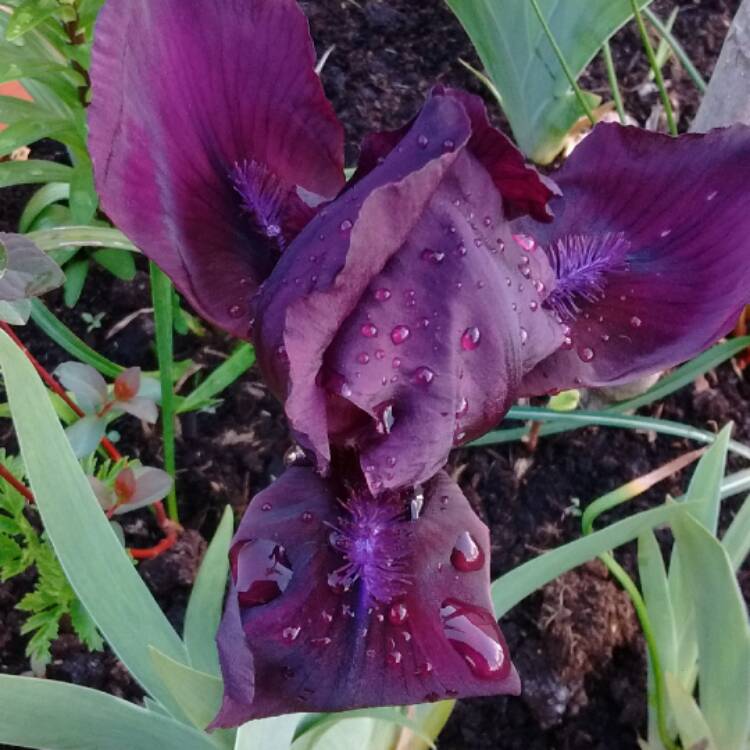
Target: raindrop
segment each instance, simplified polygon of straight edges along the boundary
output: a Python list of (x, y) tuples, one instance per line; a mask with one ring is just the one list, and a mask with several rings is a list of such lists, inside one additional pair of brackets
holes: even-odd
[(237, 319), (242, 317), (244, 312), (244, 308), (239, 304), (235, 304), (228, 308), (228, 313), (231, 318)]
[(398, 325), (392, 330), (391, 335), (391, 339), (394, 344), (397, 345), (403, 344), (410, 336), (411, 332), (407, 326), (403, 325)]
[(343, 220), (339, 226), (340, 232), (344, 233), (348, 233), (352, 229), (353, 225), (352, 221), (348, 219)]
[(491, 217), (487, 216), (486, 216), (483, 221), (485, 227), (490, 227), (492, 226), (492, 222)]
[(340, 388), (340, 393), (343, 397), (349, 399), (352, 395), (352, 390), (349, 384), (343, 381)]
[(381, 349), (377, 349), (376, 351), (375, 349), (375, 355), (376, 359), (381, 360), (385, 359), (385, 351)]
[(251, 607), (266, 604), (281, 595), (286, 589), (292, 577), (292, 569), (283, 546), (269, 540), (260, 539), (247, 542), (240, 547), (239, 551), (230, 555), (232, 564), (232, 576), (237, 587), (239, 604), (243, 607)]
[(370, 360), (370, 355), (365, 352), (361, 352), (357, 357), (357, 361), (359, 364), (366, 365)]
[(533, 312), (537, 310), (539, 306), (537, 302), (532, 300), (529, 304), (529, 309)]
[(440, 499), (441, 509), (445, 509), (447, 506), (449, 502), (449, 497), (444, 495)]
[(512, 285), (512, 281), (510, 277), (506, 277), (505, 280), (506, 286), (510, 287)]
[(485, 609), (453, 599), (449, 599), (443, 603), (440, 612), (445, 635), (455, 650), (466, 662), (476, 676), (485, 679), (504, 679), (508, 674), (510, 667), (494, 616)]
[(461, 338), (461, 348), (467, 351), (472, 351), (477, 349), (480, 343), (481, 335), (479, 328), (475, 327), (469, 327), (463, 334)]
[(423, 149), (427, 147), (429, 143), (429, 139), (423, 134), (420, 134), (417, 139), (417, 143), (419, 147)]
[(475, 247), (480, 248), (482, 247), (483, 243), (484, 242), (480, 239), (482, 238), (475, 238), (474, 243)]
[(397, 666), (401, 663), (402, 659), (402, 654), (398, 651), (392, 651), (387, 654), (386, 659), (389, 666)]
[(362, 325), (360, 330), (362, 335), (368, 338), (372, 338), (377, 337), (378, 333), (377, 327), (371, 323), (367, 323)]
[(311, 522), (314, 518), (314, 514), (309, 511), (304, 511), (302, 514), (301, 518), (303, 522), (307, 523)]
[(428, 661), (418, 664), (418, 666), (415, 672), (415, 676), (419, 677), (424, 676), (430, 674), (433, 670), (432, 664)]
[(566, 335), (563, 339), (563, 344), (562, 342), (561, 348), (564, 350), (569, 350), (573, 348), (573, 341), (571, 337)]
[(284, 642), (289, 643), (293, 642), (299, 635), (301, 631), (301, 627), (297, 626), (295, 627), (289, 627), (285, 628), (282, 632), (282, 638)]
[(462, 572), (473, 572), (481, 569), (485, 561), (485, 557), (484, 553), (476, 541), (467, 530), (459, 535), (451, 554), (451, 562), (456, 569)]
[(424, 385), (429, 385), (433, 381), (435, 374), (430, 368), (426, 367), (419, 367), (415, 372), (413, 378), (413, 382)]
[(642, 321), (639, 317), (635, 316), (633, 316), (630, 320), (630, 325), (634, 328), (638, 328), (642, 325)]
[(546, 288), (543, 282), (542, 281), (536, 280), (535, 282), (534, 280), (534, 285), (535, 289), (539, 295), (541, 295), (545, 292)]
[(261, 511), (266, 512), (268, 512), (272, 510), (272, 504), (270, 503), (264, 503), (261, 507)]
[(712, 201), (718, 194), (718, 190), (713, 190), (715, 191), (711, 191), (706, 197), (707, 202), (708, 201)]
[[(375, 408), (378, 415), (378, 420), (377, 431), (381, 434), (390, 434), (390, 433), (395, 422), (393, 411), (393, 404), (387, 403)], [(367, 466), (368, 470), (371, 472), (374, 470), (375, 466)]]
[(464, 416), (468, 413), (469, 407), (469, 402), (464, 396), (459, 402), (456, 413), (456, 417), (460, 418)]
[(454, 141), (450, 139), (446, 139), (443, 143), (443, 147), (446, 151), (450, 151), (454, 150), (455, 146), (455, 142)]
[(527, 251), (533, 251), (536, 246), (534, 239), (528, 235), (522, 234), (517, 234), (512, 237), (518, 245), (523, 249)]
[(458, 245), (456, 250), (457, 254), (461, 257), (465, 257), (468, 251), (467, 250), (466, 246), (462, 243)]
[(660, 235), (661, 238), (665, 238), (669, 236), (670, 235), (672, 230), (670, 229), (666, 229), (661, 232)]
[(588, 363), (592, 361), (595, 356), (595, 352), (589, 347), (583, 347), (578, 350), (578, 355), (580, 359), (584, 362)]
[(388, 615), (388, 620), (392, 625), (399, 626), (403, 625), (407, 619), (408, 615), (408, 611), (406, 606), (403, 602), (394, 604), (389, 608)]
[(476, 284), (477, 289), (483, 289), (485, 285), (485, 282), (481, 280), (478, 280)]
[(317, 638), (311, 639), (310, 644), (315, 647), (327, 647), (332, 642), (330, 637), (323, 637), (321, 638)]
[(520, 337), (520, 342), (522, 346), (525, 346), (528, 340), (528, 336), (529, 336), (528, 332), (525, 328), (521, 327), (520, 327), (519, 331)]
[(400, 368), (402, 364), (402, 360), (398, 357), (394, 357), (392, 361), (392, 365), (393, 369), (398, 369)]
[(610, 340), (610, 336), (607, 334), (602, 334), (601, 336), (601, 340), (606, 343), (607, 342)]
[(437, 264), (441, 263), (445, 257), (445, 253), (443, 252), (434, 250), (429, 248), (425, 248), (422, 252), (421, 255), (422, 260), (428, 261)]
[(376, 300), (381, 302), (386, 301), (391, 298), (392, 294), (390, 290), (386, 288), (380, 288), (375, 291), (374, 296)]
[(460, 427), (454, 431), (454, 436), (453, 438), (455, 446), (459, 444), (466, 438), (466, 432), (460, 429)]
[(396, 466), (397, 460), (395, 456), (389, 456), (386, 461), (387, 465), (389, 468), (393, 468)]

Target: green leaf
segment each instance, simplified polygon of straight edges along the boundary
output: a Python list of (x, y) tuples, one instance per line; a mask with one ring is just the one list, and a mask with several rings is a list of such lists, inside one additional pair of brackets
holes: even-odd
[[(9, 161), (0, 163), (0, 188), (18, 185), (52, 182), (70, 182), (74, 170), (69, 166), (44, 160), (31, 160), (24, 161)], [(44, 250), (50, 249), (43, 247)]]
[(667, 692), (681, 741), (682, 746), (687, 749), (696, 748), (703, 750), (718, 750), (709, 727), (706, 722), (704, 717), (693, 697), (671, 673), (667, 672), (665, 678)]
[(9, 125), (21, 120), (44, 119), (54, 118), (56, 116), (48, 110), (34, 102), (8, 95), (0, 95), (0, 121)]
[(70, 187), (70, 206), (73, 223), (81, 225), (88, 225), (95, 217), (98, 206), (98, 196), (94, 184), (93, 167), (88, 153), (85, 148), (75, 148), (71, 150), (74, 156), (74, 175)]
[(677, 659), (677, 637), (675, 619), (665, 566), (661, 551), (653, 531), (649, 530), (638, 536), (638, 566), (641, 588), (655, 637), (657, 649), (664, 671), (675, 672)]
[(146, 690), (171, 710), (177, 709), (154, 669), (148, 650), (150, 644), (173, 659), (188, 661), (184, 646), (136, 572), (126, 552), (122, 549), (70, 447), (43, 385), (31, 364), (5, 333), (0, 334), (0, 361), (16, 433), (31, 485), (43, 523), (70, 584), (115, 652)]
[(59, 346), (70, 354), (77, 360), (93, 367), (108, 378), (116, 378), (125, 368), (108, 359), (90, 347), (61, 321), (39, 300), (32, 300), (32, 319), (37, 326)]
[(135, 277), (137, 271), (133, 254), (116, 249), (110, 248), (106, 248), (93, 251), (92, 256), (95, 261), (117, 278), (126, 281), (132, 281)]
[(227, 506), (217, 529), (203, 559), (190, 596), (185, 617), (184, 640), (191, 665), (196, 669), (211, 675), (219, 675), (218, 654), (215, 639), (221, 616), (229, 569), (229, 547), (233, 532), (233, 512), (231, 507)]
[(204, 729), (216, 715), (221, 704), (223, 687), (219, 678), (197, 671), (165, 655), (155, 648), (151, 647), (150, 652), (155, 669), (174, 699), (182, 709), (186, 717), (199, 729)]
[(746, 606), (735, 577), (729, 557), (719, 541), (688, 511), (675, 518), (672, 525), (675, 536), (680, 565), (686, 579), (690, 581), (689, 592), (694, 610), (698, 647), (700, 706), (718, 747), (722, 750), (746, 750), (750, 734), (750, 630)]
[[(28, 233), (29, 238), (39, 247), (48, 252), (65, 248), (76, 247), (87, 247), (112, 248), (134, 252), (138, 252), (134, 245), (118, 230), (110, 228), (106, 228), (86, 226), (68, 226)], [(71, 168), (67, 167), (72, 172)]]
[(43, 138), (59, 138), (61, 133), (71, 127), (67, 121), (55, 119), (36, 118), (34, 119), (20, 120), (11, 125), (0, 133), (0, 156), (8, 155), (18, 148), (29, 145)]
[(722, 542), (730, 558), (734, 570), (738, 570), (744, 561), (750, 551), (750, 496), (748, 496), (727, 530), (722, 540)]
[(259, 750), (267, 748), (275, 750), (287, 750), (291, 745), (297, 725), (302, 715), (298, 714), (289, 714), (281, 716), (251, 721), (242, 726), (238, 730), (234, 750)]
[(712, 534), (716, 534), (721, 500), (721, 485), (724, 475), (732, 428), (731, 424), (723, 428), (708, 452), (701, 458), (691, 479), (686, 496), (687, 500), (699, 502), (694, 512), (694, 517), (708, 529)]
[(64, 289), (63, 294), (65, 305), (69, 308), (73, 308), (78, 302), (82, 293), (90, 268), (90, 263), (88, 258), (80, 258), (66, 264), (65, 269), (66, 280), (64, 284)]
[(6, 40), (13, 42), (57, 13), (60, 7), (57, 0), (26, 0), (18, 5), (8, 22), (5, 34)]
[(45, 209), (49, 206), (63, 200), (67, 200), (70, 192), (70, 186), (68, 183), (56, 182), (51, 182), (40, 188), (33, 196), (26, 205), (19, 221), (18, 229), (20, 233), (24, 233), (28, 231), (35, 220), (41, 213)]
[(177, 413), (185, 413), (200, 409), (221, 393), (255, 364), (255, 351), (251, 344), (243, 343), (238, 346), (228, 359), (213, 371), (202, 384), (180, 401)]
[[(550, 43), (528, 0), (446, 0), (464, 26), (501, 98), (501, 102), (519, 147), (536, 162), (550, 163), (561, 149), (563, 140), (576, 120), (584, 114), (573, 92)], [(632, 16), (629, 0), (589, 0), (585, 3), (573, 3), (556, 0), (540, 0), (540, 6), (568, 65), (576, 78), (599, 51), (606, 40)], [(638, 0), (642, 7), (650, 0)]]
[(685, 505), (670, 504), (639, 513), (586, 536), (545, 553), (515, 568), (492, 583), (492, 597), (497, 616), (501, 617), (508, 611), (527, 596), (564, 573), (580, 565), (637, 537), (645, 531), (667, 522), (676, 516)]
[(75, 598), (71, 603), (69, 612), (72, 624), (77, 636), (86, 645), (89, 650), (96, 651), (102, 650), (104, 643), (96, 627), (95, 623), (79, 599)]
[(0, 704), (3, 718), (0, 724), (0, 742), (10, 745), (51, 750), (163, 750), (216, 750), (209, 737), (185, 725), (99, 691), (49, 680), (0, 675)]

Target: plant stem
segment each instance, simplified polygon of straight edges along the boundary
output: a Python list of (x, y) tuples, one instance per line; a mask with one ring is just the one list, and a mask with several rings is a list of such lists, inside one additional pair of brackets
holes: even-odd
[(536, 15), (551, 46), (560, 64), (564, 73), (570, 84), (583, 111), (590, 121), (592, 125), (596, 125), (596, 119), (592, 110), (581, 89), (578, 84), (575, 76), (568, 65), (563, 53), (556, 40), (542, 11), (537, 0), (531, 0), (531, 4)]
[(165, 471), (173, 478), (172, 488), (166, 499), (167, 510), (170, 520), (179, 523), (176, 489), (175, 416), (175, 402), (173, 386), (173, 325), (172, 288), (170, 280), (152, 261), (150, 267), (150, 275), (156, 334), (156, 345), (162, 395), (161, 410), (162, 433)]
[(623, 101), (619, 86), (618, 80), (610, 45), (608, 39), (603, 45), (602, 50), (606, 66), (609, 84), (621, 124), (626, 125), (626, 115)]
[(4, 480), (17, 491), (30, 503), (34, 503), (34, 497), (31, 491), (21, 482), (5, 467), (0, 464), (0, 477)]
[(650, 8), (646, 7), (643, 11), (644, 15), (670, 47), (699, 91), (704, 94), (707, 89), (707, 84), (700, 73), (695, 66), (686, 51), (663, 22)]
[(632, 579), (610, 553), (604, 553), (600, 558), (631, 599), (643, 633), (653, 672), (654, 680), (654, 701), (657, 719), (657, 725), (661, 741), (667, 750), (678, 750), (678, 747), (671, 738), (667, 726), (665, 703), (665, 689), (664, 676), (653, 629), (646, 605), (640, 592)]
[(671, 135), (677, 136), (677, 129), (672, 106), (667, 92), (661, 70), (656, 60), (653, 48), (650, 41), (637, 0), (630, 0), (631, 6), (647, 58), (654, 75), (655, 80), (665, 112), (668, 128)]

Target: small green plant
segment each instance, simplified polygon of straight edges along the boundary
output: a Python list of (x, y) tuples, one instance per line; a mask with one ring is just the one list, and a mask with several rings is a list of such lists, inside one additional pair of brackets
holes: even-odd
[[(90, 650), (100, 650), (104, 645), (95, 625), (68, 582), (47, 536), (38, 532), (39, 521), (33, 524), (29, 517), (37, 513), (28, 507), (23, 494), (6, 482), (0, 482), (0, 580), (5, 581), (20, 575), (33, 568), (36, 572), (36, 581), (33, 591), (25, 595), (16, 607), (29, 616), (21, 628), (22, 634), (31, 636), (27, 644), (26, 653), (36, 665), (43, 666), (51, 661), (50, 644), (58, 637), (61, 620), (67, 617), (76, 635)], [(23, 465), (20, 457), (8, 456), (4, 450), (0, 452), (0, 465), (20, 482), (24, 480)]]

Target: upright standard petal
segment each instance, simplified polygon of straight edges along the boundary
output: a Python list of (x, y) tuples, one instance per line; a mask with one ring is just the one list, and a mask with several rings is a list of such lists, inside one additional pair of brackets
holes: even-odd
[(315, 56), (305, 18), (294, 0), (107, 0), (96, 26), (92, 68), (93, 98), (89, 116), (90, 146), (103, 207), (115, 224), (164, 270), (201, 314), (236, 335), (247, 336), (250, 296), (271, 271), (281, 251), (313, 214), (315, 202), (334, 196), (343, 185), (343, 132), (314, 72)]
[(556, 286), (544, 303), (571, 329), (561, 349), (543, 362), (524, 380), (524, 391), (532, 395), (570, 387), (618, 384), (672, 366), (693, 357), (731, 329), (741, 309), (750, 299), (750, 214), (747, 210), (747, 176), (750, 171), (750, 129), (742, 126), (673, 138), (619, 125), (598, 125), (575, 151), (555, 177), (564, 194), (551, 204), (556, 220), (547, 226), (523, 219), (516, 230), (532, 236), (544, 249), (557, 274)]
[[(520, 682), (491, 609), (489, 585), (489, 534), (453, 481), (441, 473), (425, 486), (424, 495), (392, 494), (376, 500), (361, 482), (343, 482), (338, 474), (324, 481), (311, 468), (292, 468), (250, 504), (232, 545), (233, 587), (218, 638), (225, 675), (225, 703), (213, 726), (232, 726), (251, 719), (300, 711), (335, 711), (368, 706), (411, 704), (447, 698), (520, 692)], [(247, 663), (248, 651), (255, 665), (251, 675), (238, 676), (232, 672), (235, 654), (240, 664)], [(245, 636), (238, 639), (238, 616)]]
[(329, 445), (357, 445), (371, 491), (414, 485), (431, 477), (444, 465), (452, 446), (477, 435), (494, 424), (510, 404), (522, 376), (558, 346), (563, 334), (553, 315), (541, 311), (541, 297), (553, 278), (545, 255), (529, 253), (512, 236), (493, 177), (469, 149), (471, 121), (458, 97), (433, 95), (405, 137), (379, 165), (322, 212), (289, 249), (258, 298), (257, 346), (263, 371), (286, 400), (287, 413), (303, 445), (315, 450), (323, 466), (329, 455)]

